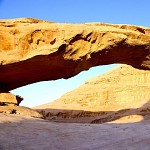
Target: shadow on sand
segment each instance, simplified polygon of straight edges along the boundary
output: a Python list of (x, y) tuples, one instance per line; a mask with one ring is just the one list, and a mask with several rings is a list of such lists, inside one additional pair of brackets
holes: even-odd
[(37, 109), (37, 111), (41, 113), (47, 121), (48, 120), (56, 122), (60, 122), (77, 123), (95, 123), (99, 124), (114, 121), (120, 119), (134, 119), (138, 117), (140, 118), (140, 121), (147, 119), (150, 119), (150, 99), (148, 102), (141, 107), (139, 108), (134, 108), (124, 109), (116, 111), (101, 111), (95, 112), (80, 110), (76, 110), (50, 109)]

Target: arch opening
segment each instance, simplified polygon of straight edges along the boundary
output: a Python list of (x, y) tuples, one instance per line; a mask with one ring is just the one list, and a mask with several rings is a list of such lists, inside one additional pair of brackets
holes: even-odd
[(60, 97), (64, 94), (78, 87), (84, 83), (84, 82), (90, 78), (100, 75), (108, 71), (113, 68), (114, 68), (119, 65), (117, 64), (110, 64), (112, 65), (108, 65), (93, 67), (91, 68), (87, 71), (83, 71), (81, 72), (77, 75), (68, 79), (60, 79), (52, 81), (45, 81), (36, 83), (18, 88), (14, 90), (11, 90), (10, 92), (16, 95), (21, 95), (24, 99), (20, 105), (23, 106), (32, 107), (46, 103), (53, 102), (51, 101), (55, 100)]

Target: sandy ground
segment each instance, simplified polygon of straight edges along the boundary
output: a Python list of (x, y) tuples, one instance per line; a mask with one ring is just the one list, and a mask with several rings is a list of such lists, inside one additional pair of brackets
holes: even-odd
[(140, 122), (134, 123), (106, 123), (102, 124), (72, 123), (62, 123), (50, 122), (45, 120), (28, 117), (24, 117), (17, 115), (0, 114), (0, 150), (142, 150), (150, 150), (150, 120), (145, 120)]

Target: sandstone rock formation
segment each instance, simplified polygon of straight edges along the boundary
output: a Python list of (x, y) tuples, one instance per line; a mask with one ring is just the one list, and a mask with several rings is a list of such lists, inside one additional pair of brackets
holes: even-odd
[(0, 91), (7, 91), (29, 84), (40, 81), (49, 80), (53, 80), (63, 78), (68, 78), (73, 76), (84, 70), (88, 69), (93, 66), (114, 63), (125, 63), (141, 69), (150, 69), (150, 29), (143, 27), (127, 25), (118, 25), (99, 23), (71, 24), (65, 24), (55, 23), (33, 19), (26, 19), (0, 20), (0, 54)]
[(36, 111), (26, 107), (20, 106), (19, 105), (23, 99), (21, 96), (15, 95), (9, 92), (5, 92), (0, 93), (0, 113), (7, 114), (16, 114), (18, 115), (27, 116), (39, 118), (43, 118), (43, 115)]
[(64, 95), (59, 99), (47, 104), (36, 107), (34, 108), (41, 110), (48, 120), (49, 119), (61, 120), (63, 119), (68, 121), (73, 119), (77, 122), (89, 122), (95, 120), (94, 122), (106, 122), (118, 119), (127, 116), (123, 119), (132, 118), (138, 118), (136, 117), (142, 118), (150, 114), (150, 71), (136, 69), (130, 66), (126, 65), (120, 65), (120, 66), (102, 75), (93, 78), (86, 81), (83, 85), (76, 89)]
[(39, 118), (43, 118), (43, 115), (38, 112), (35, 110), (22, 106), (0, 106), (0, 114), (4, 114), (9, 115), (10, 114), (14, 114), (18, 116), (25, 116)]
[(0, 106), (19, 106), (19, 105), (23, 99), (22, 97), (17, 95), (18, 96), (11, 94), (13, 93), (6, 92), (4, 93), (0, 93)]

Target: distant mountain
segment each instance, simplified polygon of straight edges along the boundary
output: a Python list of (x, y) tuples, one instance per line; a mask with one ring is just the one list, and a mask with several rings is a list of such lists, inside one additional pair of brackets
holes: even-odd
[(72, 91), (63, 95), (60, 99), (58, 99), (53, 102), (35, 107), (37, 109), (43, 113), (47, 119), (53, 119), (56, 121), (91, 122), (95, 123), (99, 123), (116, 120), (122, 118), (122, 117), (127, 118), (138, 118), (145, 119), (150, 112), (150, 104), (149, 99), (150, 101), (150, 71), (136, 69), (130, 66), (126, 65), (121, 65), (115, 68), (108, 72), (102, 75), (93, 78), (86, 81), (83, 85)]

